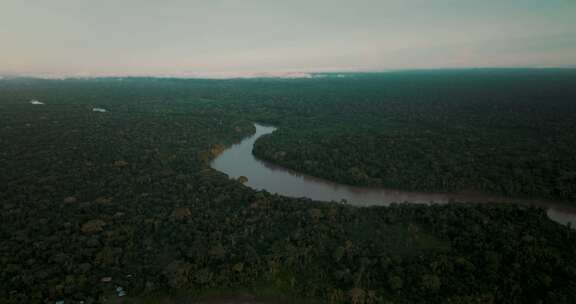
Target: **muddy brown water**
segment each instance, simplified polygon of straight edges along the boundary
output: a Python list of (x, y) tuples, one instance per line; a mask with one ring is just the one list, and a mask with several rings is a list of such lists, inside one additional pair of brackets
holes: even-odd
[(519, 199), (509, 198), (490, 195), (459, 193), (440, 193), (405, 191), (383, 188), (373, 188), (345, 185), (304, 174), (258, 159), (252, 153), (254, 143), (260, 136), (274, 132), (276, 127), (255, 124), (256, 130), (255, 134), (228, 148), (212, 161), (211, 167), (226, 174), (233, 179), (245, 175), (249, 180), (244, 184), (256, 190), (265, 190), (269, 192), (291, 197), (305, 197), (315, 200), (340, 202), (344, 199), (349, 205), (361, 206), (388, 205), (392, 203), (446, 203), (453, 201), (475, 203), (500, 202), (533, 205), (545, 208), (550, 219), (562, 224), (571, 223), (572, 227), (576, 227), (576, 203), (572, 207), (568, 204), (541, 200)]

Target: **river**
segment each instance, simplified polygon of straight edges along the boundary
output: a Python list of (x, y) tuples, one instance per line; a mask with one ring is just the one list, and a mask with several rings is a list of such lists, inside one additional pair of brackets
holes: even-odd
[(256, 190), (265, 190), (269, 192), (291, 197), (306, 197), (314, 200), (325, 201), (335, 201), (340, 202), (344, 200), (349, 204), (357, 206), (387, 205), (399, 202), (422, 203), (446, 203), (453, 201), (477, 203), (494, 202), (504, 202), (533, 205), (545, 208), (550, 219), (563, 224), (572, 223), (572, 227), (576, 227), (576, 207), (554, 202), (538, 200), (514, 199), (489, 195), (454, 193), (439, 193), (404, 191), (382, 188), (370, 188), (345, 185), (300, 173), (256, 158), (252, 153), (254, 143), (260, 136), (271, 133), (277, 128), (273, 127), (255, 124), (256, 130), (255, 134), (228, 148), (212, 161), (211, 167), (226, 174), (233, 179), (245, 175), (249, 180), (244, 184)]

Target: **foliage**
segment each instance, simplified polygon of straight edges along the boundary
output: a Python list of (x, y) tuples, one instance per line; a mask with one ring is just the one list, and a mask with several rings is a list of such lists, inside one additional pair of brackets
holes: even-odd
[(576, 99), (576, 73), (572, 70), (482, 70), (474, 71), (399, 72), (330, 80), (315, 85), (303, 83), (287, 88), (274, 88), (278, 98), (273, 98), (265, 104), (279, 114), (273, 119), (281, 128), (275, 133), (262, 137), (255, 144), (254, 155), (299, 171), (347, 184), (377, 186), (411, 190), (432, 191), (477, 191), (521, 197), (537, 197), (571, 201), (576, 199)]
[[(300, 163), (286, 162), (308, 172), (325, 163), (310, 163), (319, 155), (330, 155), (334, 161), (352, 157), (350, 162), (335, 163), (330, 178), (357, 166), (350, 174), (369, 180), (383, 177), (362, 167), (379, 158), (366, 153), (385, 150), (369, 144), (406, 138), (406, 142), (416, 143), (417, 123), (430, 121), (432, 133), (448, 129), (445, 141), (462, 142), (465, 133), (485, 125), (485, 114), (507, 134), (512, 147), (539, 138), (526, 131), (528, 122), (543, 126), (539, 129), (557, 144), (547, 147), (553, 171), (570, 158), (563, 151), (574, 151), (570, 142), (570, 103), (559, 98), (545, 105), (535, 102), (536, 98), (571, 93), (563, 83), (573, 74), (559, 71), (546, 71), (536, 75), (520, 73), (515, 87), (504, 76), (479, 74), (481, 80), (460, 79), (461, 74), (431, 75), (427, 73), (388, 75), (351, 75), (349, 79), (275, 80), (209, 80), (143, 79), (48, 80), (18, 79), (0, 80), (0, 303), (44, 303), (58, 300), (96, 302), (117, 299), (115, 287), (122, 286), (134, 302), (147, 295), (184, 292), (192, 297), (215, 296), (235, 291), (290, 301), (301, 298), (337, 303), (576, 303), (576, 232), (547, 219), (544, 210), (504, 204), (393, 205), (389, 207), (358, 208), (341, 204), (283, 197), (250, 188), (210, 168), (208, 163), (223, 148), (254, 132), (252, 120), (278, 124), (280, 131), (259, 142), (264, 156), (274, 143), (292, 159), (305, 156)], [(442, 85), (453, 81), (460, 94), (445, 102), (418, 101), (418, 96), (442, 100)], [(486, 99), (499, 88), (527, 89), (518, 99), (506, 99), (506, 90), (486, 105)], [(551, 93), (552, 84), (544, 85), (537, 95), (533, 85), (552, 77), (559, 92)], [(456, 125), (442, 129), (431, 122), (447, 120)], [(458, 96), (485, 96), (463, 104)], [(497, 86), (485, 93), (486, 86), (470, 89), (485, 81)], [(377, 96), (391, 97), (392, 103), (374, 101)], [(32, 105), (27, 102), (35, 97), (46, 105)], [(517, 104), (524, 102), (530, 110), (518, 110)], [(92, 112), (93, 107), (104, 107), (108, 112)], [(508, 111), (490, 111), (495, 104)], [(537, 175), (525, 175), (527, 180), (537, 179)], [(535, 114), (526, 122), (527, 111)], [(529, 134), (517, 141), (517, 134)], [(406, 171), (407, 178), (418, 174)], [(308, 143), (319, 150), (308, 150)], [(429, 82), (427, 89), (416, 90)], [(424, 150), (435, 146), (422, 144)]]

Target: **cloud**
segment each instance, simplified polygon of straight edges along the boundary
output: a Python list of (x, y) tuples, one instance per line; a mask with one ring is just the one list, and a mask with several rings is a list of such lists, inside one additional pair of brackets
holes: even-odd
[(67, 74), (55, 73), (26, 73), (14, 74), (15, 77), (30, 77), (44, 79), (60, 80), (73, 79), (86, 79), (108, 77), (117, 77), (121, 78), (126, 77), (149, 77), (164, 78), (217, 79), (239, 79), (262, 78), (279, 78), (286, 79), (309, 78), (317, 77), (318, 76), (307, 72), (289, 71), (281, 71), (277, 72), (188, 72), (166, 73), (71, 73)]

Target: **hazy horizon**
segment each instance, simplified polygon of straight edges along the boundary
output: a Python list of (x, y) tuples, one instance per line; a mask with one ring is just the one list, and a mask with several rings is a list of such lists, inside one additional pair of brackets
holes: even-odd
[(407, 72), (458, 71), (505, 70), (576, 70), (576, 66), (527, 67), (523, 66), (513, 67), (489, 67), (472, 67), (450, 68), (415, 68), (380, 70), (349, 70), (293, 72), (289, 71), (262, 72), (226, 73), (212, 73), (208, 72), (204, 73), (163, 73), (159, 74), (149, 73), (120, 73), (98, 74), (76, 74), (72, 73), (66, 74), (36, 73), (4, 73), (0, 72), (0, 80), (7, 79), (31, 78), (42, 79), (62, 80), (71, 79), (93, 79), (116, 78), (146, 78), (169, 79), (212, 79), (216, 80), (239, 79), (274, 78), (296, 79), (303, 78), (315, 78), (338, 77), (336, 78), (350, 77), (357, 74), (377, 74)]
[(574, 67), (576, 63), (576, 2), (561, 0), (546, 1), (514, 0), (503, 3), (498, 1), (408, 0), (313, 1), (300, 0), (287, 2), (247, 0), (241, 3), (228, 0), (214, 1), (172, 1), (168, 4), (154, 1), (115, 1), (83, 2), (68, 0), (43, 2), (0, 0), (0, 40), (4, 46), (0, 58), (0, 75), (76, 76), (195, 76), (236, 77), (259, 75), (301, 77), (310, 72), (367, 72), (412, 69), (522, 67)]

